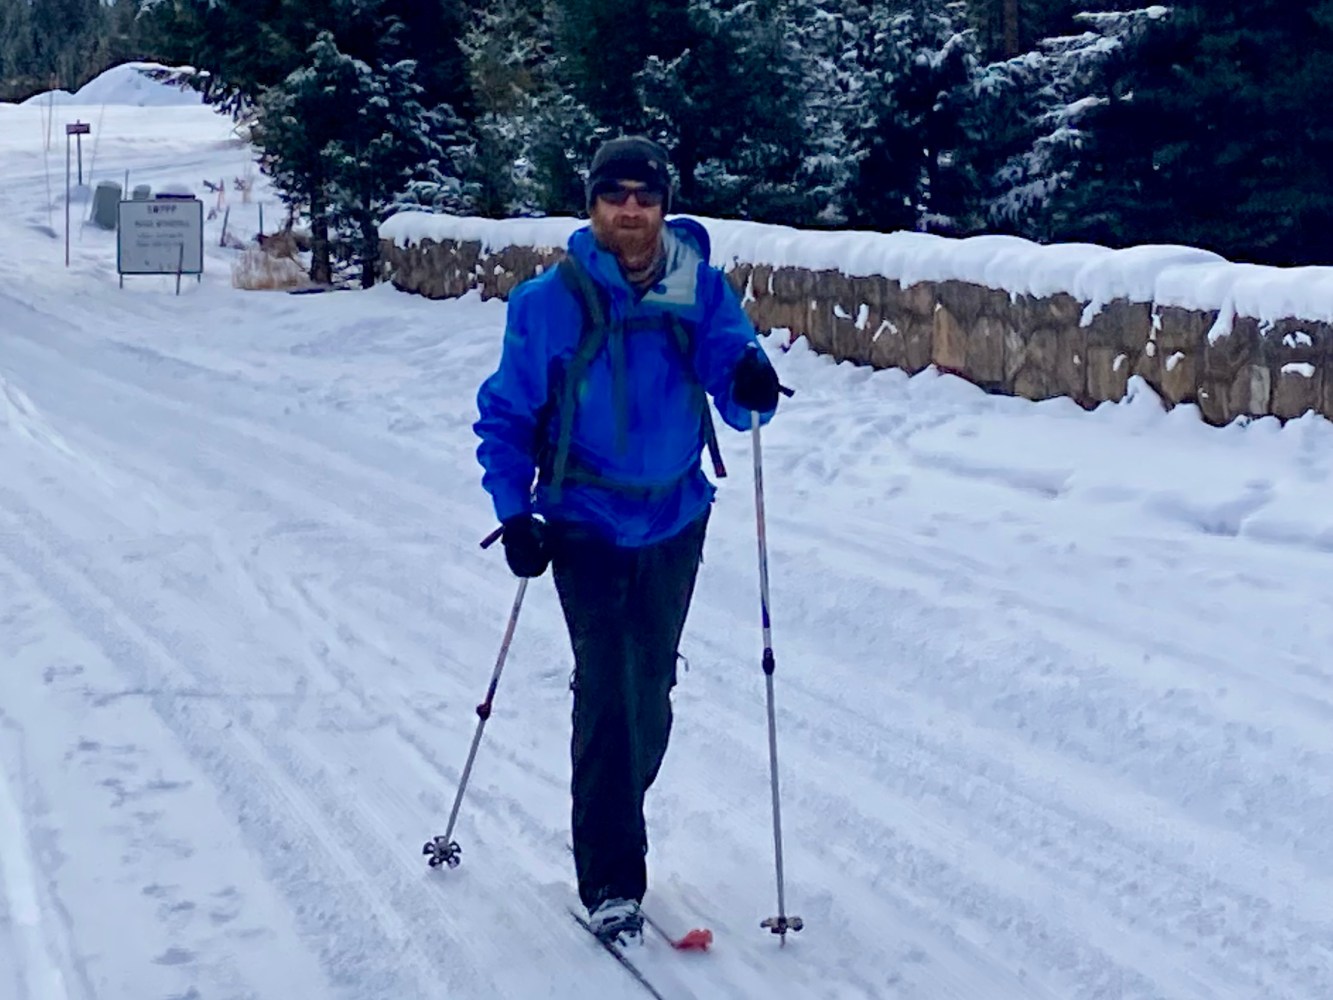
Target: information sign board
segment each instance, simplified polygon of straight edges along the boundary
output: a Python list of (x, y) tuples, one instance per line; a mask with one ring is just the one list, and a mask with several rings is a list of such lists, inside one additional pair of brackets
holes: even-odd
[(142, 201), (124, 200), (119, 202), (117, 220), (117, 265), (120, 275), (177, 274), (201, 274), (203, 270), (203, 205), (201, 200), (172, 198)]

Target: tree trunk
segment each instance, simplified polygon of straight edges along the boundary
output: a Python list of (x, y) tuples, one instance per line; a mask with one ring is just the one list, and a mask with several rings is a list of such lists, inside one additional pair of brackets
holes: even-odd
[(371, 214), (367, 212), (361, 215), (360, 226), (362, 237), (362, 247), (361, 254), (362, 274), (361, 285), (364, 290), (372, 287), (376, 284), (380, 252), (378, 229)]
[(1003, 41), (1005, 58), (1013, 58), (1021, 54), (1020, 8), (1018, 0), (1003, 0)]
[(327, 206), (321, 180), (317, 180), (311, 185), (310, 196), (311, 238), (312, 261), (310, 275), (312, 282), (324, 285), (331, 285), (331, 271), (330, 248), (328, 229)]

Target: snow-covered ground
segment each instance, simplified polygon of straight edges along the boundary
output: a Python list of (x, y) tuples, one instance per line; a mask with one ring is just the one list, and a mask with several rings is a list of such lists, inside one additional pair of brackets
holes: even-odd
[[(499, 553), (476, 546), (493, 523), (473, 456), (474, 390), (498, 358), (503, 303), (425, 301), (387, 289), (308, 296), (233, 291), (213, 220), (203, 283), (137, 277), (117, 288), (112, 235), (75, 221), (72, 267), (63, 267), (60, 143), (44, 158), (41, 103), (0, 107), (0, 906), (0, 997), (20, 1000), (635, 997), (636, 985), (568, 920), (568, 648), (549, 577), (532, 586), (459, 824), (463, 867), (432, 873), (418, 852), (446, 819), (515, 588)], [(797, 344), (789, 353), (768, 345), (785, 382), (797, 388), (765, 436), (789, 911), (807, 922), (782, 950), (758, 922), (776, 912), (748, 440), (735, 433), (686, 638), (673, 746), (651, 801), (650, 906), (673, 928), (712, 927), (713, 954), (672, 956), (649, 944), (639, 958), (669, 996), (1001, 1000), (1313, 1000), (1333, 995), (1333, 616), (1333, 515), (1328, 504), (1333, 428), (1318, 418), (1209, 429), (1187, 407), (1165, 414), (1141, 384), (1130, 401), (1085, 414), (1070, 404), (989, 397), (958, 379), (838, 366)], [(70, 109), (97, 128), (96, 179), (190, 185), (242, 174), (248, 158), (226, 121), (201, 108), (109, 105)], [(232, 197), (232, 225), (253, 232), (258, 208)]]

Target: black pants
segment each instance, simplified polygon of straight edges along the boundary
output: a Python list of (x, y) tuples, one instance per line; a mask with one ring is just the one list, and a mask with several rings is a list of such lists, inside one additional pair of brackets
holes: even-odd
[(572, 742), (572, 834), (580, 897), (587, 907), (605, 898), (642, 899), (645, 890), (647, 839), (643, 812), (645, 793), (655, 780), (665, 755), (672, 722), (671, 690), (675, 683), (677, 652), (701, 559), (708, 512), (676, 535), (641, 549), (619, 547), (578, 525), (551, 524), (552, 564), (555, 582), (569, 631), (575, 661)]

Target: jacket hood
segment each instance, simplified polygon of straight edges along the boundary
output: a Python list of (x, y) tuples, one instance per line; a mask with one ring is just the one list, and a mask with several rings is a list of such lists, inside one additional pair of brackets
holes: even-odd
[[(711, 252), (711, 241), (704, 226), (692, 218), (673, 218), (666, 222), (662, 231), (666, 254), (666, 269), (662, 284), (670, 290), (663, 304), (674, 302), (677, 306), (685, 306), (682, 298), (688, 289), (690, 305), (694, 302), (695, 279), (700, 261), (708, 263)], [(581, 263), (600, 285), (609, 289), (628, 289), (615, 255), (599, 246), (589, 223), (570, 234), (567, 251)], [(660, 299), (662, 294), (655, 289), (645, 296), (645, 300)]]

